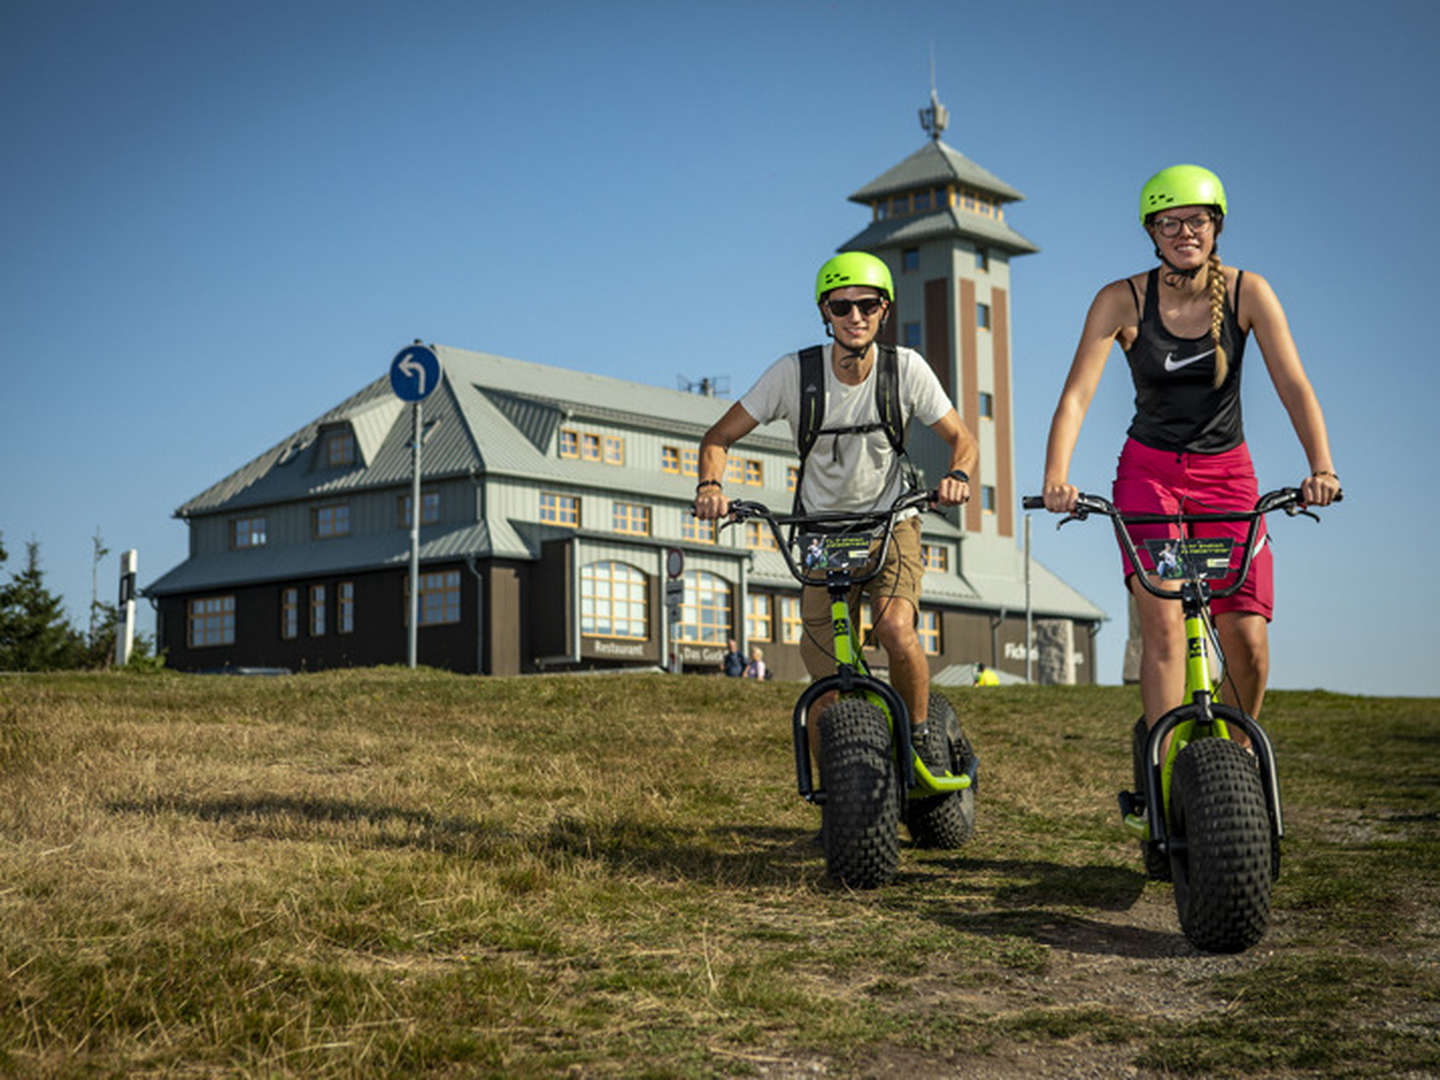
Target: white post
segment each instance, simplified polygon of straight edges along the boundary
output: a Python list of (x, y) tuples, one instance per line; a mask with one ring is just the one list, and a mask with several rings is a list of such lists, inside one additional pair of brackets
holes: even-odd
[(115, 665), (122, 667), (127, 664), (133, 650), (135, 612), (135, 586), (138, 563), (138, 553), (135, 548), (124, 552), (121, 557), (119, 595), (116, 630)]
[(1026, 621), (1025, 646), (1025, 671), (1027, 684), (1033, 681), (1033, 638), (1032, 623), (1033, 617), (1031, 599), (1031, 516), (1027, 513), (1024, 518), (1025, 580), (1025, 599)]
[(417, 667), (418, 654), (419, 581), (419, 536), (421, 512), (421, 461), (422, 405), (417, 400), (413, 405), (412, 444), (412, 459), (413, 465), (410, 534), (410, 595), (408, 637), (408, 666), (412, 669)]

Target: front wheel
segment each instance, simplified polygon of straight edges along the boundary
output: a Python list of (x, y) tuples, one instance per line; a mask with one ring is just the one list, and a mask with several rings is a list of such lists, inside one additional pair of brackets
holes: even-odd
[[(924, 848), (955, 849), (963, 845), (973, 833), (975, 822), (975, 787), (971, 787), (941, 795), (909, 800), (906, 805), (905, 820), (910, 834), (917, 845)], [(973, 749), (964, 734), (951, 702), (939, 692), (931, 691), (929, 698), (927, 727), (934, 738), (944, 741), (943, 753), (952, 773), (958, 774), (964, 771), (974, 756)]]
[(859, 889), (876, 888), (889, 882), (897, 871), (899, 855), (899, 779), (886, 716), (877, 707), (861, 699), (843, 698), (826, 709), (820, 719), (820, 755), (825, 797), (822, 807), (822, 829), (827, 873), (838, 882)]
[(1272, 830), (1255, 758), (1232, 741), (1205, 737), (1186, 746), (1175, 759), (1171, 789), (1171, 862), (1178, 918), (1184, 935), (1199, 949), (1219, 953), (1236, 953), (1251, 947), (1263, 937), (1268, 926), (1271, 882)]

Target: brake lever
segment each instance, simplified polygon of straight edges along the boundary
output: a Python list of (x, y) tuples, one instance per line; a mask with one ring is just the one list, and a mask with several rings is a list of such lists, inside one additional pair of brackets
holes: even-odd
[(1089, 511), (1082, 508), (1077, 508), (1059, 521), (1056, 526), (1057, 531), (1066, 524), (1072, 521), (1083, 521), (1087, 519), (1089, 515)]

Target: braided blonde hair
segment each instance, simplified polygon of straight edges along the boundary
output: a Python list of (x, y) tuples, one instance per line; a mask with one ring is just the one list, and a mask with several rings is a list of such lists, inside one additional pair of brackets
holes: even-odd
[(1215, 349), (1215, 370), (1213, 384), (1217, 388), (1223, 384), (1228, 372), (1228, 358), (1221, 342), (1221, 335), (1224, 316), (1224, 307), (1227, 290), (1220, 259), (1217, 252), (1212, 250), (1208, 260), (1207, 273), (1207, 282), (1211, 311), (1211, 334)]

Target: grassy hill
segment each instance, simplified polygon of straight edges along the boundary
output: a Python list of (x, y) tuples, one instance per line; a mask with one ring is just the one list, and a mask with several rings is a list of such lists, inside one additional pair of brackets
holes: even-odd
[(788, 729), (795, 685), (660, 675), (490, 679), (387, 668), (268, 679), (113, 674), (0, 677), (0, 1072), (21, 1076), (158, 1075), (795, 1077), (1440, 1076), (1440, 709), (1435, 701), (1272, 692), (1264, 717), (1279, 752), (1289, 834), (1268, 938), (1238, 958), (1197, 954), (1177, 931), (1170, 886), (1146, 883), (1112, 794), (1127, 783), (1135, 692), (1120, 688), (1007, 688), (950, 692), (982, 758), (977, 834), (962, 852), (903, 851), (900, 878), (884, 890), (856, 895), (828, 883), (814, 837), (819, 812), (796, 799)]

